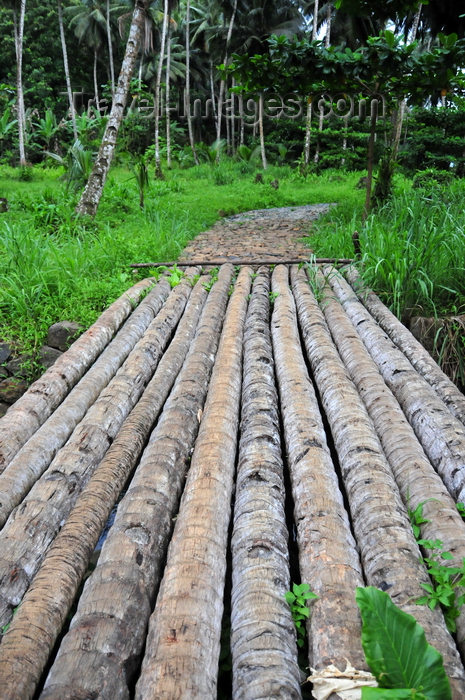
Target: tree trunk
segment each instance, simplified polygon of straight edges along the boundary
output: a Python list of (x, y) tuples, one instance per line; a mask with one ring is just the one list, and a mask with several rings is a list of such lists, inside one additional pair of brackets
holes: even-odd
[(94, 91), (96, 110), (100, 115), (100, 106), (99, 91), (97, 71), (97, 66), (98, 52), (97, 48), (94, 48), (94, 56), (93, 71)]
[[(185, 106), (188, 130), (188, 134), (189, 142), (194, 159), (195, 165), (199, 165), (199, 162), (195, 146), (192, 124), (190, 96), (190, 0), (186, 0), (186, 17), (185, 15), (186, 28), (185, 42), (186, 48), (186, 72), (185, 95)], [(215, 104), (213, 100), (213, 110), (215, 110)], [(210, 70), (212, 70), (211, 61), (210, 62)]]
[(350, 286), (341, 278), (330, 278), (330, 284), (379, 369), (386, 383), (396, 397), (430, 460), (442, 478), (449, 492), (456, 501), (465, 501), (465, 471), (463, 467), (463, 456), (465, 452), (465, 426), (454, 417), (432, 388), (414, 369), (402, 352), (395, 347), (382, 330), (358, 300)]
[(262, 166), (265, 171), (267, 168), (267, 163), (265, 147), (264, 132), (264, 100), (263, 93), (260, 93), (259, 100), (259, 128), (260, 146)]
[(210, 58), (209, 65), (209, 72), (210, 90), (212, 103), (212, 107), (215, 123), (216, 125), (218, 119), (215, 93), (213, 75), (213, 64)]
[(327, 15), (326, 19), (327, 23), (325, 37), (325, 46), (327, 49), (330, 45), (331, 34), (332, 12), (332, 6), (329, 2), (327, 8)]
[[(377, 368), (339, 302), (334, 297), (334, 292), (324, 285), (325, 279), (320, 274), (320, 304), (333, 339), (341, 357), (368, 411), (389, 462), (406, 507), (413, 510), (423, 503), (423, 514), (426, 520), (421, 526), (421, 538), (429, 540), (441, 539), (445, 550), (454, 554), (452, 559), (443, 563), (460, 567), (465, 556), (465, 524), (459, 514), (455, 504), (440, 478), (427, 458), (412, 429), (392, 392), (388, 389)], [(463, 656), (465, 651), (465, 611), (457, 620), (458, 644)]]
[[(221, 137), (221, 128), (223, 104), (225, 88), (225, 79), (221, 79), (217, 110), (217, 119), (216, 140), (219, 141)], [(233, 5), (233, 10), (231, 16), (226, 39), (224, 65), (227, 66), (228, 62), (228, 51), (233, 29), (237, 8), (238, 0), (234, 0)], [(219, 152), (218, 150), (217, 163), (219, 159)]]
[(423, 346), (382, 302), (372, 291), (363, 286), (361, 279), (354, 268), (349, 268), (346, 273), (349, 280), (364, 305), (391, 339), (410, 361), (417, 371), (431, 386), (456, 418), (465, 425), (465, 398), (454, 383), (444, 373)]
[(159, 312), (169, 293), (169, 285), (164, 280), (144, 299), (105, 350), (90, 368), (86, 374), (56, 409), (53, 414), (31, 437), (9, 464), (0, 477), (0, 529), (4, 524), (14, 507), (19, 504), (36, 481), (48, 467), (53, 458), (69, 437), (76, 426), (126, 359), (153, 319)]
[(114, 153), (117, 136), (123, 116), (131, 79), (138, 52), (143, 23), (147, 8), (148, 0), (136, 0), (124, 58), (119, 77), (116, 91), (98, 155), (91, 174), (76, 209), (77, 214), (94, 216), (97, 210)]
[(136, 700), (160, 697), (175, 697), (216, 699), (228, 532), (235, 463), (241, 384), (242, 342), (248, 295), (251, 283), (251, 268), (243, 267), (240, 272), (229, 304), (203, 416), (173, 535), (155, 610), (150, 620), (146, 651), (135, 695)]
[(167, 166), (171, 170), (171, 132), (170, 109), (170, 80), (171, 58), (171, 27), (170, 16), (168, 19), (167, 45), (166, 54), (166, 67), (165, 78), (166, 82), (165, 97), (166, 102), (165, 107), (166, 135)]
[(311, 129), (312, 109), (312, 96), (308, 96), (307, 101), (307, 108), (305, 130), (304, 155), (304, 165), (306, 169), (309, 165), (310, 157)]
[[(0, 626), (8, 623), (11, 618), (13, 609), (19, 603), (42, 560), (48, 545), (52, 542), (68, 515), (79, 494), (110, 446), (123, 422), (138, 400), (156, 368), (182, 313), (191, 289), (190, 281), (183, 280), (172, 292), (159, 314), (127, 359), (118, 373), (99, 396), (64, 447), (59, 451), (47, 470), (33, 487), (13, 517), (9, 519), (0, 534), (0, 580), (12, 582), (4, 587), (0, 596)], [(30, 532), (30, 537), (26, 540), (17, 534), (21, 532)]]
[(319, 160), (320, 146), (320, 142), (321, 138), (320, 135), (323, 130), (324, 112), (323, 108), (320, 108), (319, 117), (318, 133), (318, 137), (316, 147), (314, 158), (314, 162), (316, 166), (317, 165)]
[(284, 595), (290, 588), (288, 533), (285, 520), (283, 464), (281, 454), (278, 407), (269, 324), (269, 274), (266, 268), (261, 270), (255, 280), (245, 325), (243, 383), (241, 410), (241, 426), (232, 541), (232, 581), (231, 648), (233, 664), (233, 697), (250, 700), (276, 697), (301, 698), (299, 670), (297, 660), (295, 627)]
[(48, 369), (8, 411), (8, 417), (0, 419), (0, 474), (4, 470), (25, 443), (46, 420), (63, 400), (71, 389), (81, 378), (98, 357), (140, 300), (141, 296), (153, 285), (153, 279), (145, 279), (127, 291), (107, 309), (91, 327), (76, 340), (69, 350), (56, 360), (52, 367)]
[[(68, 519), (47, 553), (44, 561), (21, 605), (21, 614), (14, 617), (0, 660), (0, 677), (6, 699), (32, 697), (54, 643), (65, 620), (89, 563), (90, 557), (117, 498), (141, 454), (153, 426), (181, 368), (185, 378), (187, 371), (183, 364), (192, 343), (200, 343), (194, 337), (207, 294), (204, 277), (197, 284), (193, 291), (175, 336), (139, 402), (129, 416), (91, 479), (84, 489)], [(98, 589), (102, 590), (102, 570), (109, 570), (108, 550), (118, 551), (114, 541), (124, 541), (126, 546), (119, 549), (120, 575), (113, 582), (114, 600), (129, 562), (123, 562), (122, 551), (128, 553), (128, 541), (131, 553), (135, 545), (126, 526), (126, 538), (120, 522), (131, 513), (134, 528), (134, 515), (142, 502), (142, 490), (146, 491), (148, 497), (154, 498), (149, 483), (162, 470), (147, 468), (147, 456), (160, 446), (160, 440), (152, 440), (150, 446), (144, 453), (140, 467), (145, 464), (143, 477), (134, 477), (128, 493), (119, 507), (117, 516), (105, 543), (102, 558), (106, 564), (98, 563), (95, 577), (85, 591), (73, 624), (73, 632), (64, 640), (64, 649), (71, 638), (77, 641), (81, 612)], [(74, 678), (72, 664), (67, 662), (68, 689), (75, 693), (85, 689), (90, 696), (94, 690), (102, 691), (101, 687), (95, 688), (96, 674), (82, 672), (89, 657), (90, 637), (87, 633), (86, 650), (82, 656), (78, 653), (72, 657), (77, 664), (78, 673)], [(173, 425), (179, 422), (180, 401), (186, 401), (181, 392), (186, 390), (183, 378), (174, 391), (177, 397), (176, 413), (166, 407), (160, 422), (166, 425), (168, 416)], [(62, 693), (62, 686), (57, 690), (55, 681), (66, 655), (62, 649), (52, 670), (45, 693), (47, 697)], [(148, 608), (146, 619), (142, 623), (139, 614), (137, 625), (128, 616), (131, 632), (122, 643), (134, 648), (134, 631), (144, 630), (149, 614)], [(122, 672), (114, 675), (113, 683), (120, 682), (119, 695), (113, 690), (112, 697), (121, 697), (127, 689), (128, 675)], [(115, 655), (104, 654), (99, 668), (115, 666)], [(133, 614), (133, 601), (126, 598), (119, 609), (119, 621), (125, 606), (129, 614)], [(188, 454), (190, 442), (183, 433), (178, 444)], [(185, 416), (197, 427), (197, 410)], [(99, 624), (107, 630), (109, 623), (102, 613)], [(211, 353), (205, 353), (206, 362), (212, 364)], [(203, 379), (205, 396), (208, 374)], [(40, 630), (40, 634), (32, 634), (30, 630)], [(170, 439), (174, 445), (174, 435), (170, 433)], [(143, 636), (139, 641), (139, 652), (142, 645)], [(166, 448), (161, 461), (166, 460)], [(190, 376), (196, 374), (190, 367)]]
[(165, 51), (167, 31), (169, 16), (169, 0), (164, 0), (162, 32), (159, 59), (156, 78), (154, 107), (155, 111), (155, 177), (159, 179), (163, 179), (163, 174), (161, 166), (160, 141), (159, 130), (161, 99), (160, 101), (161, 85), (161, 81)]
[(355, 600), (355, 588), (364, 585), (359, 558), (328, 445), (319, 407), (302, 353), (294, 301), (288, 285), (288, 269), (278, 265), (273, 272), (272, 289), (275, 297), (272, 321), (272, 337), (284, 432), (295, 509), (294, 520), (296, 524), (301, 579), (320, 597), (313, 602), (308, 626), (309, 652), (309, 665), (320, 671), (332, 664), (343, 671), (348, 661), (357, 669), (367, 669), (360, 641), (361, 627), (359, 612)]
[(61, 0), (57, 0), (57, 6), (59, 23), (59, 27), (62, 50), (66, 84), (71, 119), (73, 132), (74, 141), (78, 140), (78, 135), (76, 121), (76, 115), (72, 91), (69, 69), (67, 50), (64, 31), (62, 7)]
[(446, 671), (457, 698), (465, 695), (465, 672), (453, 640), (448, 632), (440, 609), (431, 610), (426, 606), (419, 606), (413, 601), (423, 593), (420, 583), (430, 583), (426, 569), (420, 561), (420, 552), (411, 528), (409, 519), (381, 445), (360, 396), (352, 383), (333, 343), (322, 313), (311, 291), (303, 271), (293, 266), (292, 273), (293, 285), (306, 352), (329, 424), (338, 456), (342, 476), (349, 503), (354, 530), (360, 550), (363, 568), (367, 583), (385, 590), (402, 609), (415, 617), (425, 630), (427, 640), (442, 654)]
[(378, 105), (377, 100), (371, 100), (371, 107), (370, 128), (368, 144), (367, 167), (367, 172), (366, 191), (364, 209), (362, 221), (365, 221), (370, 211), (373, 173), (374, 162), (374, 149), (376, 129), (376, 125), (378, 113)]
[(314, 0), (313, 9), (313, 14), (312, 35), (312, 41), (315, 41), (317, 38), (318, 17), (319, 7), (319, 0)]
[(112, 99), (114, 99), (115, 91), (115, 78), (114, 67), (113, 52), (111, 31), (110, 18), (110, 0), (106, 0), (106, 26), (108, 46), (109, 57), (110, 73), (111, 87)]
[(16, 59), (17, 77), (17, 101), (18, 123), (19, 155), (19, 164), (21, 168), (27, 165), (25, 148), (26, 130), (23, 84), (22, 77), (23, 51), (24, 24), (25, 18), (26, 0), (20, 0), (20, 9), (19, 20), (18, 22), (15, 8), (13, 11)]

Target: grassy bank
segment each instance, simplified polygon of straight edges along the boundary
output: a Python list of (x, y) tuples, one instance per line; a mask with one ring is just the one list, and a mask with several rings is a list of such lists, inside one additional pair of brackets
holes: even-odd
[[(351, 211), (360, 207), (363, 196), (355, 187), (360, 173), (340, 174), (327, 171), (322, 175), (303, 178), (291, 167), (271, 167), (265, 172), (263, 184), (255, 182), (255, 172), (252, 165), (225, 160), (217, 166), (205, 164), (186, 170), (168, 170), (164, 181), (151, 181), (145, 196), (145, 210), (140, 210), (137, 183), (129, 170), (115, 168), (111, 172), (98, 213), (94, 221), (78, 219), (74, 216), (75, 195), (66, 191), (62, 179), (63, 171), (55, 168), (35, 168), (26, 175), (32, 179), (24, 180), (24, 173), (10, 168), (0, 168), (0, 196), (8, 198), (9, 211), (0, 215), (0, 339), (15, 339), (27, 351), (43, 343), (48, 325), (63, 319), (78, 321), (85, 326), (89, 326), (107, 305), (132, 284), (133, 276), (128, 266), (132, 262), (175, 260), (188, 241), (201, 231), (208, 229), (219, 217), (252, 209), (327, 202), (341, 202), (343, 207)], [(277, 178), (280, 187), (275, 189), (268, 184)]]

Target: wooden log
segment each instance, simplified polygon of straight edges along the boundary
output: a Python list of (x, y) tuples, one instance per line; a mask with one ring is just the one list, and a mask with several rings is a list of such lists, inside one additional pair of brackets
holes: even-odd
[[(113, 700), (128, 697), (145, 641), (146, 628), (161, 575), (173, 521), (197, 433), (217, 348), (233, 272), (232, 266), (223, 266), (207, 300), (196, 334), (177, 380), (154, 430), (127, 493), (119, 505), (114, 523), (104, 544), (95, 570), (86, 585), (70, 630), (62, 642), (55, 662), (50, 671), (42, 697), (58, 700), (76, 695), (85, 698), (96, 696)], [(172, 369), (165, 367), (166, 373)]]
[(348, 283), (339, 274), (331, 274), (328, 279), (333, 291), (342, 304), (367, 349), (377, 365), (386, 383), (396, 397), (431, 462), (442, 478), (449, 492), (456, 501), (465, 501), (465, 427), (449, 410), (430, 385), (413, 367), (410, 362), (379, 326), (367, 310), (361, 303)]
[(72, 605), (81, 582), (88, 568), (91, 555), (113, 507), (125, 483), (141, 454), (154, 423), (180, 370), (193, 339), (207, 292), (204, 286), (207, 276), (198, 281), (191, 295), (175, 336), (161, 360), (143, 395), (124, 423), (117, 436), (80, 495), (68, 519), (50, 547), (41, 566), (23, 600), (1, 645), (0, 664), (0, 685), (4, 700), (23, 700), (33, 697), (47, 661)]
[(181, 316), (192, 288), (189, 280), (183, 280), (171, 293), (165, 305), (115, 376), (88, 412), (64, 447), (59, 451), (47, 470), (36, 483), (20, 506), (14, 510), (0, 534), (0, 626), (7, 624), (11, 618), (13, 608), (18, 605), (38, 568), (48, 547), (65, 521), (77, 497), (114, 439), (124, 420), (138, 400), (156, 368), (171, 335)]
[[(460, 567), (465, 556), (465, 524), (458, 512), (455, 503), (425, 454), (397, 401), (385, 383), (375, 363), (370, 356), (339, 302), (320, 274), (320, 305), (339, 353), (369, 413), (400, 490), (405, 505), (414, 510), (422, 503), (425, 522), (420, 526), (422, 538), (428, 540), (440, 539), (446, 551), (451, 552), (454, 557), (450, 560), (445, 560), (443, 564)], [(465, 614), (463, 610), (457, 621), (457, 646), (465, 659)]]
[(135, 693), (136, 700), (189, 698), (216, 699), (228, 532), (235, 462), (241, 383), (242, 338), (251, 280), (251, 268), (243, 268), (239, 274), (228, 308), (202, 420), (168, 554), (167, 561), (154, 612), (150, 620), (146, 651)]
[(355, 597), (356, 587), (364, 585), (359, 558), (328, 445), (317, 401), (303, 357), (297, 325), (295, 303), (289, 288), (287, 268), (280, 266), (273, 271), (272, 290), (276, 295), (272, 318), (272, 338), (284, 429), (284, 434), (295, 508), (301, 579), (320, 597), (313, 602), (308, 626), (309, 638), (309, 661), (311, 667), (321, 670), (332, 664), (344, 671), (348, 661), (357, 669), (362, 670), (367, 668), (360, 640), (361, 624)]
[(77, 382), (106, 346), (124, 321), (131, 313), (143, 294), (152, 286), (154, 280), (146, 279), (135, 285), (110, 306), (89, 329), (78, 338), (68, 351), (56, 360), (52, 367), (47, 370), (9, 410), (5, 416), (0, 419), (0, 473), (4, 469), (16, 453), (29, 438), (50, 415)]
[(434, 389), (449, 409), (461, 422), (465, 425), (465, 396), (441, 369), (424, 347), (381, 301), (374, 292), (364, 287), (358, 274), (354, 267), (349, 267), (345, 273), (352, 286), (356, 291), (360, 300), (395, 344), (406, 356), (417, 371)]
[(17, 453), (0, 476), (0, 529), (4, 524), (14, 507), (19, 504), (36, 481), (47, 468), (58, 451), (62, 447), (86, 412), (95, 401), (102, 390), (114, 376), (116, 372), (159, 311), (168, 296), (170, 289), (168, 280), (161, 280), (158, 284), (139, 305), (97, 360), (54, 412)]
[[(181, 262), (177, 261), (171, 262), (158, 262), (138, 263), (130, 264), (131, 268), (138, 269), (150, 267), (171, 267), (175, 266), (179, 267), (198, 266), (219, 266), (228, 263), (236, 265), (257, 266), (271, 266), (279, 264), (304, 264), (308, 263), (308, 258), (293, 258), (283, 259), (271, 253), (267, 259), (255, 258), (241, 258), (238, 256), (224, 256), (226, 259), (198, 260), (194, 260), (187, 262)], [(311, 261), (317, 264), (328, 263), (336, 265), (347, 265), (353, 263), (354, 259), (342, 258), (327, 258), (313, 258)]]
[(237, 700), (255, 700), (274, 697), (301, 698), (295, 629), (289, 607), (284, 597), (290, 586), (288, 543), (288, 533), (285, 520), (283, 468), (279, 429), (278, 399), (276, 390), (269, 324), (269, 274), (262, 268), (254, 282), (245, 325), (243, 380), (241, 415), (241, 430), (232, 540), (232, 581), (231, 648), (233, 667), (233, 697)]
[(387, 591), (395, 603), (414, 617), (424, 628), (427, 640), (442, 654), (446, 671), (456, 700), (465, 696), (465, 672), (454, 642), (447, 630), (441, 611), (437, 608), (433, 611), (427, 606), (417, 606), (414, 601), (424, 593), (420, 584), (429, 584), (429, 579), (425, 567), (420, 561), (420, 551), (414, 537), (408, 516), (390, 468), (366, 410), (333, 343), (322, 313), (311, 291), (303, 272), (293, 268), (291, 273), (301, 328), (307, 355), (331, 430), (349, 503), (353, 526), (359, 547), (364, 571), (367, 583)]

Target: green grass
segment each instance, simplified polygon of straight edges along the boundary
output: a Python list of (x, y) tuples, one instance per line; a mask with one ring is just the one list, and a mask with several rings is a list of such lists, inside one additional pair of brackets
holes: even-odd
[[(44, 340), (48, 326), (59, 320), (74, 320), (89, 326), (107, 306), (133, 283), (134, 276), (128, 265), (133, 262), (175, 261), (188, 241), (211, 226), (220, 216), (220, 210), (228, 215), (252, 209), (327, 202), (344, 202), (348, 208), (362, 196), (355, 188), (360, 173), (340, 174), (328, 172), (320, 176), (311, 175), (305, 179), (289, 167), (271, 167), (263, 174), (264, 184), (254, 183), (256, 171), (248, 164), (226, 159), (217, 166), (205, 164), (187, 169), (166, 170), (164, 181), (154, 181), (152, 169), (150, 183), (145, 195), (146, 207), (141, 212), (136, 181), (129, 169), (115, 168), (111, 171), (95, 221), (78, 219), (74, 214), (76, 196), (66, 191), (61, 168), (33, 168), (30, 181), (22, 181), (20, 171), (7, 167), (0, 168), (0, 195), (9, 199), (9, 212), (0, 215), (0, 339), (15, 340), (25, 351), (37, 348)], [(280, 181), (278, 190), (273, 189), (269, 183), (276, 178)]]

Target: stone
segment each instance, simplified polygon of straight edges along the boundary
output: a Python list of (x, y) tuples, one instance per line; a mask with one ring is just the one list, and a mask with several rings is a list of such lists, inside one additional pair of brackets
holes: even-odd
[(12, 404), (24, 394), (28, 387), (28, 383), (24, 380), (16, 377), (10, 377), (1, 381), (0, 382), (0, 403)]
[(4, 416), (10, 406), (10, 404), (5, 403), (7, 402), (0, 401), (0, 418)]
[(67, 350), (77, 337), (79, 336), (83, 329), (81, 325), (75, 322), (65, 321), (61, 321), (54, 324), (48, 328), (47, 345), (53, 348), (63, 351)]
[(15, 377), (24, 379), (30, 377), (32, 373), (33, 356), (24, 354), (20, 355), (6, 363), (6, 368), (9, 374)]
[(41, 365), (47, 369), (53, 365), (53, 364), (63, 353), (59, 350), (49, 346), (45, 345), (40, 348), (39, 353), (39, 360)]
[(9, 344), (4, 342), (0, 342), (0, 364), (1, 364), (7, 361), (11, 356), (12, 351), (10, 346)]
[(0, 366), (0, 379), (3, 379), (9, 376), (9, 373), (6, 367), (7, 366)]

